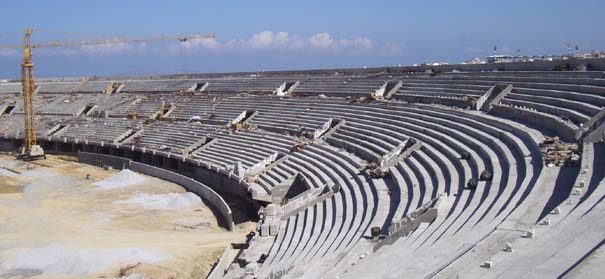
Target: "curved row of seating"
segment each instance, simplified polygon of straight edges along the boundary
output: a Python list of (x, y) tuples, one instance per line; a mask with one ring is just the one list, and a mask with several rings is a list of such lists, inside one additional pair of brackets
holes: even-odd
[(128, 134), (140, 129), (141, 123), (135, 120), (121, 119), (106, 119), (102, 118), (96, 119), (75, 119), (66, 119), (57, 123), (65, 127), (55, 133), (50, 137), (52, 138), (62, 140), (68, 139), (83, 142), (87, 141), (93, 143), (117, 143), (125, 138), (119, 138), (122, 136), (124, 137)]
[[(392, 186), (391, 189), (400, 188), (402, 196), (408, 195), (407, 202), (396, 216), (403, 216), (434, 197), (436, 192), (442, 191), (447, 177), (443, 172), (450, 171), (450, 181), (455, 182), (458, 178), (458, 187), (452, 183), (452, 189), (443, 191), (450, 195), (448, 199), (449, 209), (429, 225), (423, 225), (409, 237), (397, 241), (389, 251), (375, 256), (378, 262), (388, 256), (396, 258), (407, 264), (401, 264), (394, 268), (385, 267), (384, 274), (389, 276), (406, 274), (413, 277), (425, 276), (429, 270), (421, 266), (428, 264), (435, 266), (447, 263), (462, 244), (480, 240), (484, 235), (488, 234), (524, 201), (532, 190), (541, 171), (541, 162), (539, 152), (529, 136), (513, 133), (511, 129), (502, 123), (497, 124), (489, 119), (473, 118), (460, 114), (453, 122), (452, 127), (458, 126), (458, 130), (463, 131), (484, 144), (471, 145), (466, 141), (458, 141), (456, 145), (477, 150), (477, 154), (473, 154), (470, 158), (477, 158), (476, 166), (487, 166), (491, 164), (493, 168), (493, 177), (490, 182), (480, 182), (476, 190), (472, 191), (465, 189), (464, 182), (459, 180), (464, 172), (457, 172), (454, 168), (471, 168), (470, 173), (476, 172), (471, 162), (466, 166), (460, 166), (461, 161), (458, 156), (453, 157), (450, 162), (436, 163), (430, 155), (422, 149), (412, 156), (391, 169), (394, 179), (399, 186)], [(363, 272), (354, 277), (362, 278), (369, 275)], [(456, 138), (452, 135), (443, 138)], [(484, 151), (487, 156), (481, 156)]]
[[(499, 84), (512, 85), (512, 91), (501, 100), (499, 104), (515, 107), (527, 108), (528, 113), (534, 111), (551, 115), (558, 121), (567, 123), (572, 130), (580, 127), (605, 108), (605, 79), (601, 76), (594, 78), (592, 73), (585, 74), (573, 72), (565, 73), (539, 73), (541, 74), (506, 72), (508, 73), (441, 73), (435, 76), (424, 76), (398, 77), (404, 84), (393, 97), (399, 99), (414, 102), (420, 97), (425, 98), (430, 104), (432, 97), (437, 104), (439, 98), (449, 98), (461, 100), (466, 97), (480, 97), (492, 86)], [(498, 116), (507, 117), (507, 113), (502, 113)], [(516, 118), (523, 121), (523, 116)]]
[(322, 145), (309, 145), (290, 156), (289, 160), (284, 163), (284, 168), (289, 168), (300, 173), (309, 179), (310, 183), (317, 187), (332, 183), (339, 185), (340, 189), (333, 198), (319, 203), (295, 215), (288, 218), (282, 222), (280, 232), (269, 252), (269, 256), (262, 267), (260, 274), (268, 275), (272, 271), (285, 269), (295, 266), (299, 268), (309, 265), (322, 265), (323, 259), (332, 260), (351, 249), (361, 238), (365, 234), (375, 218), (379, 201), (375, 190), (364, 177), (358, 175), (360, 164), (331, 147)]
[[(230, 106), (245, 106), (261, 113), (251, 121), (252, 125), (259, 122), (266, 126), (274, 119), (287, 118), (291, 124), (307, 126), (318, 118), (328, 118), (345, 119), (347, 124), (357, 125), (365, 123), (373, 125), (375, 134), (370, 130), (357, 134), (351, 133), (360, 141), (373, 136), (380, 138), (384, 136), (383, 130), (390, 130), (392, 135), (398, 133), (400, 139), (412, 137), (424, 142), (423, 148), (391, 170), (398, 183), (390, 187), (391, 191), (409, 192), (408, 205), (383, 205), (399, 211), (390, 218), (399, 218), (441, 192), (454, 194), (452, 209), (432, 226), (431, 231), (419, 244), (436, 242), (473, 229), (477, 224), (483, 225), (484, 230), (492, 228), (521, 202), (539, 174), (542, 165), (528, 162), (525, 157), (532, 154), (536, 160), (537, 146), (524, 143), (528, 138), (517, 135), (510, 124), (500, 123), (496, 120), (462, 113), (452, 115), (451, 111), (391, 103), (360, 105), (352, 105), (341, 99), (260, 99), (252, 97), (231, 98)], [(487, 171), (493, 174), (491, 181), (481, 182), (477, 190), (471, 193), (463, 189), (468, 178), (478, 179), (482, 171)], [(291, 226), (293, 231), (300, 223), (295, 220), (290, 220), (287, 226)], [(470, 154), (469, 160), (460, 160), (463, 154)], [(299, 213), (296, 218), (306, 218)], [(441, 161), (446, 157), (450, 161)], [(457, 184), (450, 184), (453, 180)], [(290, 118), (289, 115), (298, 115)]]
[(238, 160), (245, 169), (249, 168), (277, 152), (288, 152), (289, 148), (294, 145), (294, 141), (291, 137), (260, 131), (242, 131), (234, 132), (222, 130), (218, 130), (209, 136), (215, 139), (200, 151), (192, 153), (192, 158), (204, 161), (213, 162), (225, 166), (223, 167), (233, 166)]
[(333, 97), (356, 96), (366, 96), (378, 90), (388, 79), (381, 77), (349, 76), (332, 75), (330, 76), (321, 76), (295, 77), (300, 81), (300, 85), (295, 90), (293, 94), (303, 96), (314, 96), (323, 95)]
[(191, 89), (195, 87), (197, 81), (185, 79), (168, 79), (166, 80), (138, 80), (120, 81), (123, 85), (119, 92), (145, 93), (152, 92), (173, 92), (186, 91)]
[[(553, 278), (582, 277), (583, 267), (579, 263), (593, 251), (600, 247), (603, 243), (603, 218), (605, 211), (605, 179), (605, 170), (600, 167), (605, 157), (605, 144), (584, 143), (589, 147), (584, 149), (582, 168), (587, 175), (579, 175), (579, 181), (574, 186), (574, 191), (550, 213), (542, 218), (537, 220), (531, 230), (534, 236), (530, 238), (521, 231), (513, 231), (501, 232), (499, 238), (500, 244), (504, 240), (509, 242), (515, 253), (511, 253), (500, 250), (487, 250), (482, 253), (482, 258), (453, 263), (440, 273), (440, 277), (447, 278), (461, 273), (472, 274), (477, 277), (488, 278), (493, 278), (501, 276), (512, 276), (518, 278)], [(489, 258), (498, 264), (488, 271), (481, 267), (480, 259)], [(587, 157), (589, 162), (585, 163)]]
[[(194, 122), (192, 123), (157, 121), (149, 125), (144, 126), (142, 132), (126, 143), (136, 146), (145, 147), (154, 150), (159, 150), (179, 154), (187, 155), (206, 142), (199, 142), (205, 139), (204, 137), (208, 137), (217, 129), (222, 128), (212, 125), (206, 125)], [(194, 145), (199, 144), (199, 146)]]
[(208, 88), (204, 91), (211, 95), (232, 95), (244, 92), (249, 93), (265, 93), (269, 94), (274, 92), (282, 83), (286, 81), (283, 77), (253, 78), (249, 77), (245, 78), (240, 77), (238, 78), (224, 78), (208, 79)]
[[(9, 138), (22, 138), (24, 134), (24, 117), (20, 115), (4, 115), (0, 117), (0, 137)], [(57, 127), (57, 125), (63, 121), (61, 117), (56, 117), (42, 116), (38, 115), (35, 117), (36, 121), (36, 135), (38, 138), (45, 137), (52, 131), (52, 129)]]
[[(87, 115), (121, 106), (128, 106), (136, 99), (133, 95), (121, 94), (110, 95), (104, 94), (37, 94), (34, 100), (36, 115), (74, 116), (80, 116), (88, 106)], [(20, 114), (24, 113), (23, 100), (21, 96), (2, 96), (0, 99), (1, 104), (12, 104), (14, 107), (12, 113)]]

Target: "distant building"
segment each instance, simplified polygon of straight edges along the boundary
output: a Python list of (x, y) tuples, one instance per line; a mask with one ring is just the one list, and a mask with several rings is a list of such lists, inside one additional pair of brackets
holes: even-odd
[(518, 56), (506, 55), (492, 55), (486, 57), (487, 63), (501, 63), (524, 62), (547, 61), (553, 61), (573, 59), (590, 58), (601, 58), (605, 57), (605, 52), (599, 51), (592, 51), (594, 52), (583, 54), (555, 55), (544, 55), (524, 56), (516, 55)]
[(488, 63), (508, 63), (513, 62), (513, 56), (507, 55), (490, 55), (492, 56), (487, 56), (486, 59)]
[(477, 58), (470, 59), (463, 62), (462, 64), (485, 64), (486, 62), (482, 60), (477, 57)]
[(413, 64), (413, 66), (435, 66), (448, 65), (448, 63), (446, 62), (427, 62), (429, 63)]

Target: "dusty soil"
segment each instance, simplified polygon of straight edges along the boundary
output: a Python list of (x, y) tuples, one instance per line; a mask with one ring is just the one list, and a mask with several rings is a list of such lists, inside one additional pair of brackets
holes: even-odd
[(243, 241), (250, 228), (250, 223), (241, 224), (233, 233), (219, 227), (210, 209), (200, 202), (187, 207), (155, 209), (131, 203), (119, 203), (141, 194), (157, 195), (171, 193), (185, 193), (184, 189), (178, 185), (150, 177), (145, 182), (116, 189), (99, 189), (94, 183), (116, 175), (118, 171), (109, 171), (75, 162), (72, 158), (55, 156), (32, 163), (24, 163), (7, 156), (0, 156), (0, 231), (0, 278), (115, 278), (131, 275), (127, 278), (204, 278), (212, 265), (230, 243)]

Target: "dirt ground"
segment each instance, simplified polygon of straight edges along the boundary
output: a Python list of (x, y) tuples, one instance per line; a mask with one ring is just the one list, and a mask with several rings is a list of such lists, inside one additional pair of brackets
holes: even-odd
[(70, 157), (51, 156), (47, 159), (29, 163), (17, 161), (11, 157), (2, 155), (0, 159), (0, 278), (150, 278), (204, 278), (212, 265), (230, 243), (241, 243), (252, 224), (242, 224), (232, 233), (219, 227), (210, 209), (200, 202), (185, 207), (176, 201), (166, 204), (175, 208), (150, 208), (144, 203), (140, 204), (128, 202), (142, 197), (153, 202), (169, 196), (186, 195), (184, 189), (178, 185), (150, 177), (145, 182), (113, 189), (100, 189), (95, 183), (117, 175), (119, 171), (103, 169), (77, 163)]

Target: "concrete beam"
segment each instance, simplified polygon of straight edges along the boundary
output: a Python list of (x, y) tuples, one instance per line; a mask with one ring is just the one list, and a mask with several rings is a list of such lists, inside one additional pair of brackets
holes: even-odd
[(580, 139), (584, 136), (591, 142), (600, 141), (598, 140), (603, 140), (603, 125), (605, 122), (605, 109), (603, 109), (588, 121), (583, 124), (576, 132), (576, 139)]
[(386, 99), (390, 99), (394, 93), (395, 93), (403, 86), (403, 82), (401, 81), (391, 81), (387, 82), (393, 87), (390, 87), (390, 89), (388, 84), (386, 90), (384, 97)]
[(346, 121), (344, 120), (338, 120), (332, 119), (331, 126), (331, 128), (327, 130), (323, 133), (315, 140), (320, 141), (323, 139), (329, 138), (332, 134), (336, 132), (339, 128), (346, 124)]
[(413, 153), (421, 148), (423, 144), (422, 142), (412, 138), (410, 138), (393, 149), (390, 153), (385, 155), (380, 163), (380, 167), (383, 172), (386, 172), (390, 167), (394, 165), (398, 162), (406, 159), (412, 155)]
[(243, 111), (235, 118), (231, 121), (231, 125), (234, 125), (238, 123), (246, 118), (247, 112), (245, 109), (244, 111)]
[(115, 139), (114, 138), (114, 143), (119, 143), (123, 144), (127, 143), (131, 143), (133, 139), (141, 135), (144, 131), (144, 129), (142, 128), (137, 131), (134, 132), (130, 129), (126, 132), (121, 135)]
[(443, 200), (448, 195), (444, 194), (438, 194), (435, 198), (427, 202), (417, 209), (400, 220), (394, 221), (389, 228), (389, 235), (385, 238), (381, 240), (375, 245), (373, 250), (375, 252), (383, 246), (386, 245), (391, 245), (401, 237), (406, 236), (411, 232), (417, 229), (421, 223), (431, 223), (437, 218), (439, 211), (439, 207)]
[(264, 172), (268, 166), (271, 166), (273, 162), (277, 160), (279, 158), (279, 154), (280, 153), (276, 152), (272, 154), (261, 160), (254, 165), (245, 170), (244, 171), (242, 175), (244, 177), (257, 175)]
[(499, 103), (506, 95), (512, 91), (513, 87), (512, 85), (508, 85), (502, 89), (500, 85), (496, 85), (493, 90), (489, 89), (491, 90), (485, 93), (489, 93), (489, 95), (485, 101), (481, 109), (482, 110), (487, 112), (491, 111), (494, 105), (499, 104)]
[(601, 124), (597, 126), (590, 132), (585, 136), (583, 141), (586, 142), (593, 142), (593, 143), (605, 141), (605, 122), (602, 122)]
[(213, 138), (209, 140), (205, 143), (205, 144), (198, 148), (199, 149), (193, 150), (191, 151), (191, 155), (197, 154), (198, 153), (208, 148), (215, 143), (219, 141), (218, 140), (217, 138)]
[(331, 118), (322, 125), (323, 126), (313, 132), (313, 139), (316, 140), (320, 139), (322, 135), (324, 135), (332, 126), (333, 122), (334, 122), (332, 118)]
[(290, 96), (295, 89), (300, 85), (300, 81), (290, 82), (292, 81), (287, 81), (283, 83), (275, 90), (275, 94), (278, 96)]
[(186, 156), (190, 155), (192, 151), (197, 149), (205, 144), (208, 140), (208, 138), (204, 136), (198, 140), (194, 143), (189, 146), (183, 150), (183, 155)]

